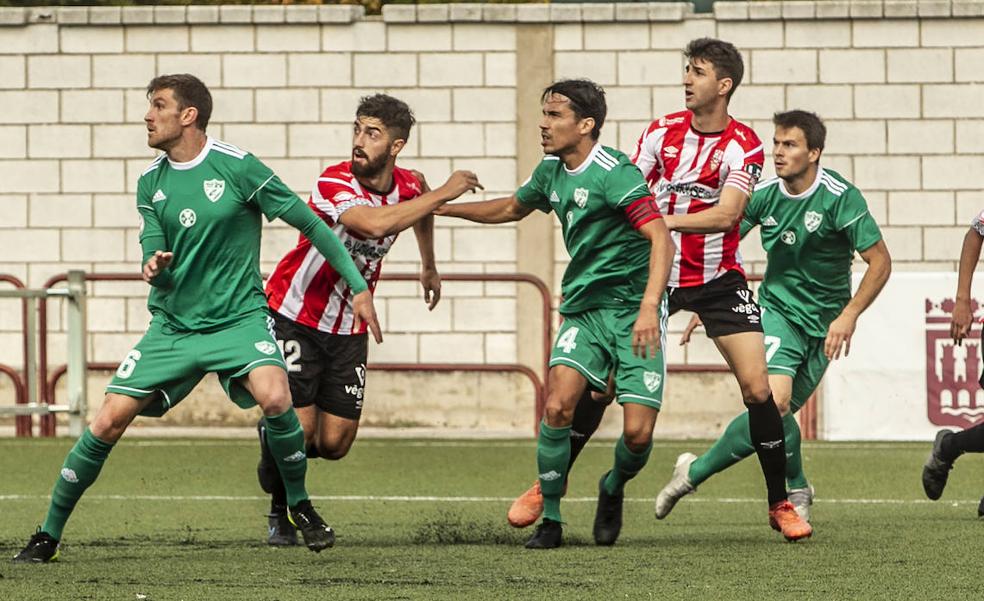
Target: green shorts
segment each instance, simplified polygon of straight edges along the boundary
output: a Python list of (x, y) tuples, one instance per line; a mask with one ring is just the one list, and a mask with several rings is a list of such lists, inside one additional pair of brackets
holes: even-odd
[(106, 391), (138, 398), (155, 395), (149, 406), (140, 415), (159, 417), (183, 399), (207, 373), (215, 372), (228, 396), (241, 408), (256, 406), (256, 401), (237, 379), (261, 365), (277, 365), (286, 370), (282, 353), (272, 332), (273, 320), (266, 312), (257, 312), (246, 317), (236, 324), (224, 329), (206, 333), (178, 331), (166, 324), (162, 318), (154, 317), (145, 335), (127, 355), (118, 368)]
[(641, 358), (632, 353), (632, 330), (638, 315), (638, 308), (599, 308), (565, 316), (558, 333), (551, 355), (549, 366), (564, 365), (574, 368), (584, 376), (593, 389), (603, 391), (607, 389), (609, 373), (614, 373), (616, 400), (620, 403), (637, 403), (660, 409), (666, 376), (664, 354), (667, 313), (665, 297), (660, 310), (661, 326), (661, 347), (655, 357)]
[(774, 309), (762, 310), (762, 317), (768, 374), (787, 375), (793, 378), (791, 409), (794, 413), (803, 406), (816, 389), (829, 364), (828, 360), (824, 353), (824, 338), (809, 336)]

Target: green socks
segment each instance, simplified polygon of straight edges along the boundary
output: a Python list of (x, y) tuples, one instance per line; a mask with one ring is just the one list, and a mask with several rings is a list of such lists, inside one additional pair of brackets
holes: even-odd
[(609, 495), (622, 495), (625, 484), (639, 473), (647, 463), (652, 447), (652, 442), (641, 453), (634, 453), (625, 445), (624, 436), (619, 438), (615, 446), (615, 459), (613, 469), (609, 472), (604, 484), (604, 488)]
[(562, 494), (571, 451), (570, 438), (571, 426), (556, 428), (552, 427), (541, 421), (537, 446), (537, 460), (540, 484), (544, 502), (544, 518), (560, 522), (560, 501)]
[[(714, 474), (720, 472), (748, 456), (754, 453), (749, 431), (747, 411), (730, 422), (721, 437), (713, 444), (711, 448), (692, 463), (689, 472), (690, 483), (696, 487)], [(801, 452), (801, 433), (793, 414), (789, 413), (782, 418), (785, 435), (786, 459), (786, 480), (789, 489), (804, 488), (808, 486), (807, 480), (803, 472)]]
[(785, 436), (786, 459), (786, 475), (787, 485), (789, 490), (805, 488), (809, 485), (803, 470), (801, 451), (801, 432), (793, 413), (789, 413), (782, 418)]
[(52, 498), (45, 521), (41, 529), (56, 539), (61, 540), (64, 527), (75, 506), (87, 488), (95, 481), (113, 446), (114, 445), (97, 439), (87, 427), (65, 459), (52, 493)]
[(309, 498), (305, 488), (305, 479), (307, 464), (307, 455), (305, 450), (304, 433), (293, 407), (281, 415), (265, 417), (267, 445), (273, 456), (285, 486), (288, 506), (292, 507)]

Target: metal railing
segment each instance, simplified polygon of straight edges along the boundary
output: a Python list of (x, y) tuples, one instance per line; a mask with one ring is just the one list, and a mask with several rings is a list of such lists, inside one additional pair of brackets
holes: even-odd
[[(85, 426), (88, 406), (87, 399), (86, 317), (85, 312), (86, 301), (85, 274), (80, 271), (69, 271), (64, 278), (68, 285), (65, 289), (46, 286), (40, 289), (27, 289), (22, 283), (11, 276), (1, 278), (18, 286), (13, 290), (0, 290), (0, 298), (21, 298), (23, 303), (24, 338), (23, 351), (23, 378), (8, 366), (0, 365), (0, 370), (15, 381), (15, 404), (11, 406), (0, 406), (0, 416), (11, 415), (28, 419), (34, 415), (40, 415), (43, 426), (45, 419), (54, 425), (54, 413), (67, 413), (69, 417), (69, 431), (72, 436), (80, 436)], [(47, 334), (47, 322), (39, 308), (45, 305), (48, 297), (61, 297), (68, 301), (67, 314), (68, 348), (66, 370), (69, 375), (68, 392), (68, 404), (58, 405), (51, 403), (45, 391), (46, 366), (37, 361), (39, 346), (46, 348)], [(17, 419), (17, 436), (31, 436), (30, 421)], [(39, 333), (42, 344), (38, 345)]]
[[(534, 389), (534, 432), (542, 417), (548, 384), (549, 358), (552, 346), (552, 308), (550, 291), (542, 280), (530, 274), (514, 273), (510, 274), (442, 274), (442, 281), (527, 283), (538, 290), (541, 302), (542, 333), (541, 337), (542, 361), (539, 374), (529, 366), (518, 364), (494, 363), (378, 363), (367, 366), (372, 370), (402, 372), (510, 372), (522, 375), (530, 381)], [(34, 388), (26, 387), (16, 371), (8, 366), (0, 365), (0, 371), (8, 375), (14, 382), (18, 405), (26, 404), (36, 410), (20, 412), (0, 409), (0, 414), (19, 414), (17, 436), (30, 436), (30, 422), (22, 427), (20, 419), (29, 420), (29, 414), (41, 414), (40, 432), (42, 436), (55, 436), (56, 424), (51, 411), (41, 411), (40, 406), (62, 410), (73, 405), (72, 392), (68, 406), (55, 404), (55, 391), (60, 380), (70, 370), (67, 365), (54, 366), (49, 372), (47, 338), (47, 305), (45, 295), (37, 299), (37, 319), (40, 323), (40, 336), (37, 350), (38, 360), (36, 369), (28, 367), (28, 372), (41, 376), (40, 384), (35, 380)], [(81, 285), (84, 294), (84, 282), (115, 281), (141, 281), (141, 275), (134, 273), (92, 273), (70, 272), (53, 276), (45, 284), (45, 289), (51, 289), (56, 284), (69, 280), (72, 273), (79, 273), (83, 281)], [(817, 414), (816, 401), (812, 398), (801, 410), (799, 415), (803, 438), (809, 440), (817, 438)], [(668, 373), (730, 373), (729, 367), (724, 364), (667, 364)], [(24, 357), (34, 357), (34, 350), (29, 342), (35, 338), (27, 335), (29, 318), (35, 311), (28, 308), (25, 297), (24, 319), (25, 323)], [(417, 282), (420, 277), (416, 274), (382, 274), (380, 279), (387, 281)], [(87, 363), (82, 359), (88, 370), (112, 370), (117, 368), (117, 363), (94, 362)], [(23, 284), (15, 278), (0, 274), (0, 281), (8, 281), (23, 289)], [(761, 281), (761, 276), (749, 275), (749, 282)], [(41, 397), (38, 403), (28, 403), (27, 399), (37, 399), (39, 392)], [(74, 391), (78, 383), (69, 382), (69, 389)], [(83, 340), (82, 348), (76, 350), (75, 356), (85, 351)], [(80, 401), (85, 404), (84, 391)], [(53, 296), (65, 296), (64, 291)]]

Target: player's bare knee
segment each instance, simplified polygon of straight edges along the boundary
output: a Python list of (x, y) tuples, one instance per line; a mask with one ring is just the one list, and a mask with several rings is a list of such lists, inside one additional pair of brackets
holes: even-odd
[(271, 386), (254, 391), (254, 397), (266, 416), (271, 416), (282, 415), (292, 408), (292, 399), (288, 388), (283, 387)]
[(547, 424), (552, 427), (563, 427), (568, 426), (573, 422), (574, 406), (568, 407), (564, 404), (559, 402), (550, 402), (549, 399), (544, 409), (544, 419)]
[(781, 415), (785, 416), (785, 415), (789, 414), (791, 409), (790, 404), (790, 400), (787, 396), (786, 398), (776, 396), (774, 399), (776, 405)]
[(626, 426), (623, 431), (623, 440), (626, 447), (634, 453), (641, 453), (651, 444), (653, 428), (643, 426), (645, 425), (633, 426)]
[(742, 386), (743, 401), (747, 404), (761, 404), (769, 401), (772, 395), (771, 391), (767, 385), (765, 386)]

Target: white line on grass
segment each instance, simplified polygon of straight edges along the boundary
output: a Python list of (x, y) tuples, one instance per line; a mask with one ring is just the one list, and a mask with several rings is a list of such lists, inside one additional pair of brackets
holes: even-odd
[[(514, 501), (514, 497), (448, 496), (361, 495), (315, 495), (310, 499), (318, 501), (359, 502), (392, 502), (505, 503)], [(145, 501), (260, 501), (268, 500), (269, 496), (235, 495), (85, 495), (86, 499), (94, 500)], [(825, 498), (814, 500), (820, 504), (866, 505), (916, 505), (937, 503), (926, 499), (833, 499)], [(686, 503), (719, 503), (726, 504), (763, 503), (763, 498), (720, 498), (690, 497)], [(50, 495), (32, 495), (6, 494), (0, 496), (0, 501), (41, 500), (50, 500)], [(565, 497), (564, 502), (586, 503), (598, 501), (596, 497)], [(977, 504), (979, 500), (949, 500), (938, 504), (942, 505), (954, 505)], [(651, 498), (626, 498), (626, 502), (643, 503), (653, 503)]]
[[(423, 440), (411, 441), (399, 439), (384, 440), (378, 439), (363, 440), (356, 443), (361, 447), (390, 447), (451, 448), (536, 448), (537, 442), (533, 438), (526, 440), (487, 440), (465, 441)], [(255, 440), (238, 439), (234, 440), (124, 440), (119, 444), (123, 447), (252, 447), (258, 444)], [(901, 442), (860, 442), (844, 443), (820, 441), (803, 441), (803, 447), (809, 449), (820, 448), (826, 451), (861, 450), (889, 450), (912, 449), (919, 441)], [(16, 439), (0, 441), (4, 447), (17, 446), (39, 446), (49, 444), (64, 445), (67, 441), (61, 439)], [(654, 441), (653, 447), (657, 449), (678, 449), (682, 446), (691, 445), (696, 449), (708, 445), (708, 440), (691, 441), (687, 440), (671, 441)], [(600, 439), (590, 443), (592, 447), (614, 447), (614, 441), (610, 439)]]

